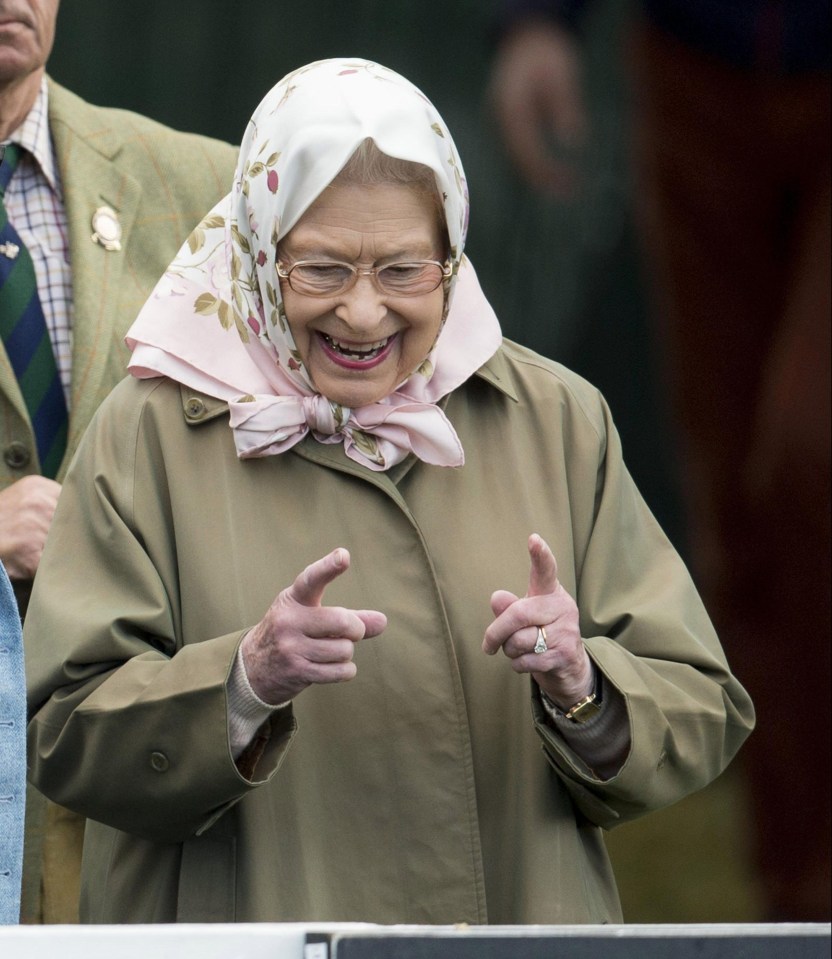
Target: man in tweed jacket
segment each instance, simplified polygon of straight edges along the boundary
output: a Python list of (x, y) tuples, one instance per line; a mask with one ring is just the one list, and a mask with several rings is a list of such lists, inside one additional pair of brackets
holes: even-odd
[[(14, 142), (34, 110), (45, 109), (48, 120), (48, 151), (56, 163), (50, 203), (61, 206), (66, 222), (65, 236), (71, 275), (71, 300), (68, 315), (71, 355), (68, 402), (69, 432), (66, 453), (55, 481), (41, 475), (32, 427), (22, 395), (4, 347), (0, 342), (0, 551), (23, 613), (60, 489), (60, 483), (79, 440), (99, 404), (125, 374), (127, 357), (123, 336), (160, 275), (197, 222), (230, 189), (237, 151), (228, 144), (174, 131), (134, 113), (92, 106), (45, 77), (45, 66), (53, 41), (59, 0), (0, 0), (0, 143)], [(58, 807), (48, 806), (31, 789), (27, 815), (22, 922), (77, 922), (77, 895), (82, 823)], [(41, 175), (40, 158), (30, 153), (26, 160), (32, 177)], [(37, 276), (42, 302), (50, 295)]]

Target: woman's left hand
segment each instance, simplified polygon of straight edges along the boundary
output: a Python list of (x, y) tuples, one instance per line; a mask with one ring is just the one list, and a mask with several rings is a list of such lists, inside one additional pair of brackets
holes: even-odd
[[(547, 543), (538, 534), (532, 534), (528, 543), (531, 562), (529, 585), (526, 595), (521, 598), (506, 590), (495, 591), (490, 600), (495, 619), (485, 632), (483, 651), (492, 656), (501, 649), (510, 660), (513, 669), (520, 673), (530, 673), (540, 687), (560, 708), (567, 710), (594, 690), (593, 666), (584, 646), (579, 629), (579, 616), (576, 603), (558, 581), (556, 560)], [(535, 645), (544, 634), (547, 648), (544, 652), (534, 652)]]

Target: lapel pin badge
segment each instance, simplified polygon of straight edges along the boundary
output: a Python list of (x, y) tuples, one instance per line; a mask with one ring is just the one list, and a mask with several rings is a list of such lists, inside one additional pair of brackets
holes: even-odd
[(10, 241), (0, 244), (0, 253), (8, 259), (13, 260), (17, 258), (20, 248), (18, 245)]
[(91, 236), (92, 241), (101, 245), (108, 251), (120, 251), (122, 231), (117, 213), (110, 206), (102, 206), (95, 211), (92, 217), (92, 226), (93, 232)]

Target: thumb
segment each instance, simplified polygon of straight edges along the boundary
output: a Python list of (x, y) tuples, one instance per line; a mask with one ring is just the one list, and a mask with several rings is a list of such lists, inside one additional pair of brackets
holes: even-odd
[(515, 602), (519, 599), (517, 596), (509, 591), (505, 590), (497, 590), (492, 594), (490, 602), (492, 611), (495, 617), (498, 617)]
[(361, 619), (365, 627), (365, 631), (364, 638), (370, 638), (380, 635), (387, 626), (387, 619), (386, 615), (379, 611), (373, 610), (354, 610), (355, 614)]
[(529, 538), (528, 546), (531, 562), (531, 566), (527, 596), (537, 596), (550, 594), (555, 592), (558, 586), (557, 565), (554, 555), (546, 542), (537, 534), (532, 534)]
[(320, 606), (325, 589), (328, 585), (349, 568), (350, 562), (350, 554), (346, 549), (339, 547), (320, 559), (307, 566), (297, 577), (285, 595), (289, 599), (301, 605), (309, 607)]

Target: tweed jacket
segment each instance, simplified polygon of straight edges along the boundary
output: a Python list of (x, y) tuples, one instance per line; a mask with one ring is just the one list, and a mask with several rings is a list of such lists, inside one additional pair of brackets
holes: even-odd
[[(199, 219), (230, 189), (237, 153), (230, 145), (199, 136), (179, 133), (131, 112), (92, 106), (54, 82), (49, 82), (49, 123), (57, 155), (67, 215), (73, 286), (73, 331), (69, 437), (66, 455), (58, 476), (59, 482), (95, 409), (126, 372), (128, 353), (122, 338), (152, 288)], [(0, 489), (39, 469), (31, 424), (8, 357), (0, 343)], [(117, 212), (122, 231), (121, 250), (109, 250), (92, 240), (94, 211), (106, 205)], [(11, 443), (18, 444), (16, 457), (8, 454)]]
[[(487, 365), (449, 396), (445, 409), (465, 448), (465, 466), (447, 470), (409, 458), (386, 473), (374, 472), (309, 437), (282, 456), (238, 460), (225, 404), (163, 379), (121, 382), (96, 416), (67, 479), (26, 622), (32, 778), (47, 795), (88, 815), (81, 918), (95, 922), (347, 920), (431, 923), (571, 923), (621, 921), (620, 906), (601, 831), (700, 789), (727, 765), (754, 722), (750, 700), (731, 673), (688, 573), (633, 486), (608, 409), (596, 390), (561, 366), (507, 342)], [(304, 566), (338, 545), (351, 550), (351, 568), (326, 589), (325, 603), (386, 612), (385, 633), (356, 647), (357, 677), (349, 683), (310, 687), (271, 719), (269, 740), (254, 772), (245, 776), (232, 759), (228, 739), (227, 680), (241, 637)], [(553, 546), (563, 586), (576, 598), (588, 653), (625, 702), (632, 747), (617, 775), (600, 779), (549, 725), (530, 678), (516, 674), (502, 655), (487, 658), (480, 649), (495, 588), (524, 594), (529, 578), (528, 535), (536, 530)]]

